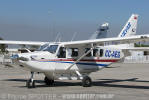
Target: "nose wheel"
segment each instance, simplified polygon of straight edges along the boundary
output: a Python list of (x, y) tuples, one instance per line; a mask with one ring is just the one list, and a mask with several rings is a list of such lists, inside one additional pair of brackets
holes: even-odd
[(85, 87), (90, 87), (92, 85), (92, 81), (90, 77), (88, 76), (84, 76), (82, 80), (82, 86)]
[(31, 72), (31, 78), (30, 79), (26, 81), (26, 86), (29, 88), (35, 88), (35, 80), (33, 78), (34, 72)]

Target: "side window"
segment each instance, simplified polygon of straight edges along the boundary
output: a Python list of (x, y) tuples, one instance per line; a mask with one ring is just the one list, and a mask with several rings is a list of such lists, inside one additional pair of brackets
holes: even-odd
[(103, 55), (103, 49), (100, 49), (100, 57), (104, 56)]
[[(90, 49), (91, 48), (85, 48), (85, 53), (87, 53)], [(85, 56), (87, 57), (91, 57), (91, 51), (90, 53)]]
[(98, 56), (98, 49), (93, 49), (93, 56), (96, 57)]
[(68, 57), (77, 57), (78, 55), (78, 48), (69, 48), (68, 51)]
[(78, 48), (72, 48), (71, 47), (72, 51), (71, 57), (77, 57), (78, 55)]
[(58, 58), (66, 58), (66, 48), (62, 47), (60, 47), (59, 51)]

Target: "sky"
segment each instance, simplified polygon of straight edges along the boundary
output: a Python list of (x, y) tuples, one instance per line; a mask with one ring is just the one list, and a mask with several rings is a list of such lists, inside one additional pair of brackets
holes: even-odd
[(149, 5), (149, 0), (0, 0), (0, 37), (4, 38), (5, 40), (9, 40), (32, 41), (55, 41), (57, 36), (61, 37), (61, 41), (70, 41), (72, 38), (74, 34), (76, 34), (74, 38), (74, 40), (82, 40), (87, 39), (95, 32), (99, 25), (105, 22), (108, 22), (110, 26), (109, 25), (110, 29), (108, 32), (108, 37), (116, 37), (119, 33), (125, 24), (132, 13), (139, 14), (138, 26), (137, 30), (137, 34), (148, 34), (149, 24), (149, 8), (148, 3)]

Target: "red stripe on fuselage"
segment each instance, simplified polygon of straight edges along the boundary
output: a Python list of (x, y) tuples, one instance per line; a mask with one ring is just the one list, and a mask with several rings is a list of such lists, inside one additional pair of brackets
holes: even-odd
[[(99, 60), (95, 59), (84, 59), (79, 61), (90, 62), (116, 62), (120, 59), (97, 59)], [(42, 59), (39, 61), (77, 61), (74, 59)]]

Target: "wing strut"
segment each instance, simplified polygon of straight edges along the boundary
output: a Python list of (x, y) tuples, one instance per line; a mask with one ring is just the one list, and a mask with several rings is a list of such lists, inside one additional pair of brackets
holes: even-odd
[(84, 54), (79, 58), (70, 66), (65, 70), (69, 70), (77, 63), (88, 54), (95, 48), (93, 44), (91, 44), (91, 49)]

